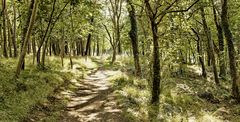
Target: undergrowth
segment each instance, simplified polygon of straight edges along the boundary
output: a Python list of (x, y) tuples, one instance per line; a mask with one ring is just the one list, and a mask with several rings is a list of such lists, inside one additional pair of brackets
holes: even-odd
[(17, 59), (0, 59), (0, 81), (1, 79), (0, 86), (0, 121), (4, 121), (8, 122), (13, 121), (23, 121), (37, 104), (43, 103), (48, 101), (48, 96), (54, 93), (54, 90), (65, 82), (67, 82), (72, 76), (72, 74), (68, 72), (62, 72), (60, 67), (58, 65), (58, 59), (54, 59), (51, 63), (48, 64), (48, 68), (44, 70), (40, 70), (34, 65), (28, 62), (32, 58), (28, 57), (26, 60), (26, 70), (22, 71), (20, 76), (18, 79), (14, 78), (14, 74), (15, 68), (17, 61)]
[[(172, 75), (165, 72), (162, 73), (166, 76), (162, 77), (161, 84), (161, 88), (160, 103), (158, 107), (153, 107), (150, 105), (151, 93), (151, 83), (148, 79), (149, 79), (146, 74), (141, 80), (133, 76), (134, 75), (131, 71), (127, 70), (129, 66), (129, 59), (122, 59), (122, 65), (126, 67), (118, 67), (121, 69), (125, 69), (125, 75), (121, 75), (121, 77), (117, 77), (116, 79), (112, 80), (113, 86), (117, 93), (119, 98), (119, 103), (123, 103), (124, 112), (124, 116), (128, 118), (130, 121), (134, 121), (139, 122), (139, 121), (146, 122), (153, 120), (159, 122), (159, 121), (168, 122), (186, 122), (190, 121), (203, 122), (216, 122), (229, 121), (238, 122), (240, 119), (240, 112), (239, 110), (240, 106), (235, 100), (231, 98), (231, 93), (230, 89), (231, 85), (230, 81), (221, 80), (221, 87), (217, 87), (211, 77), (209, 79), (205, 79), (199, 76), (198, 72), (196, 72), (192, 67), (185, 66), (184, 74), (176, 74)], [(152, 111), (157, 111), (157, 118), (154, 119), (149, 116)]]

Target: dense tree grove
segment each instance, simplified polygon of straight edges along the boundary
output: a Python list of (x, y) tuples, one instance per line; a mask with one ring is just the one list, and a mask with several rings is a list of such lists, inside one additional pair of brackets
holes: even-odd
[[(18, 79), (22, 77), (21, 72), (25, 70), (27, 64), (34, 64), (38, 70), (45, 70), (49, 68), (47, 64), (49, 57), (59, 57), (62, 67), (64, 67), (64, 62), (69, 61), (70, 69), (74, 69), (74, 58), (79, 57), (87, 58), (92, 57), (109, 56), (110, 61), (110, 65), (114, 65), (118, 61), (118, 57), (128, 56), (133, 62), (133, 75), (139, 79), (146, 79), (149, 83), (149, 90), (151, 93), (151, 98), (149, 98), (149, 105), (157, 105), (161, 104), (161, 93), (164, 89), (164, 82), (168, 82), (167, 78), (187, 76), (189, 66), (195, 66), (199, 70), (198, 75), (207, 82), (215, 82), (217, 88), (229, 89), (232, 98), (237, 101), (240, 101), (240, 95), (239, 91), (240, 81), (239, 75), (240, 55), (239, 25), (240, 15), (239, 9), (240, 1), (220, 0), (2, 0), (0, 26), (0, 59), (17, 59), (18, 63), (15, 67), (13, 79)], [(231, 87), (224, 86), (225, 82), (231, 82)], [(26, 57), (30, 57), (32, 62), (26, 61)]]

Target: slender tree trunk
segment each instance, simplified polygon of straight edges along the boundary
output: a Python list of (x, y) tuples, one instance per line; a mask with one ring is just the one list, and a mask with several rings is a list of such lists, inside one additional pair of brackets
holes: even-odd
[(150, 4), (149, 1), (150, 0), (145, 0), (146, 12), (147, 10), (148, 17), (151, 23), (151, 28), (153, 39), (153, 71), (152, 89), (152, 97), (151, 101), (152, 105), (158, 105), (159, 103), (160, 87), (160, 82), (161, 78), (160, 73), (160, 60), (158, 38), (158, 22), (156, 22), (157, 16), (156, 18), (156, 13), (152, 13), (152, 9)]
[(36, 44), (35, 37), (33, 37), (32, 40), (32, 45), (33, 59), (33, 64), (35, 64), (36, 50)]
[(91, 36), (93, 35), (89, 34), (88, 35), (86, 47), (85, 50), (86, 48), (84, 55), (87, 56), (88, 55), (90, 51), (91, 41)]
[(205, 8), (201, 7), (201, 13), (203, 25), (204, 30), (205, 34), (207, 37), (208, 42), (209, 54), (210, 57), (212, 62), (212, 67), (214, 74), (215, 81), (216, 85), (220, 85), (218, 77), (217, 69), (216, 65), (216, 61), (214, 52), (213, 41), (211, 37), (211, 33), (209, 27), (208, 29), (207, 23), (205, 18), (205, 14), (204, 9)]
[[(0, 24), (0, 37), (1, 41), (0, 42), (0, 46), (3, 47), (2, 42), (3, 38), (2, 29), (2, 24)], [(0, 51), (0, 56), (2, 56), (1, 52)]]
[(8, 26), (7, 25), (8, 29), (8, 40), (10, 48), (9, 50), (11, 51), (11, 52), (8, 53), (11, 53), (10, 56), (11, 58), (12, 56), (12, 45), (13, 45), (14, 52), (13, 53), (14, 53), (13, 56), (16, 57), (17, 57), (17, 48), (16, 41), (14, 35), (14, 28), (13, 30), (12, 25), (7, 12), (6, 11), (6, 15)]
[(7, 29), (8, 29), (8, 45), (9, 53), (9, 57), (12, 57), (12, 41), (10, 27), (11, 29), (10, 24)]
[(199, 55), (198, 58), (199, 56), (199, 61), (201, 65), (202, 69), (202, 76), (205, 78), (207, 78), (207, 76), (204, 60), (202, 50), (202, 41), (199, 36), (198, 32), (196, 31), (192, 28), (192, 30), (195, 34), (197, 37), (197, 51)]
[(136, 70), (135, 73), (137, 76), (141, 76), (141, 69), (139, 59), (138, 41), (138, 35), (137, 30), (138, 32), (137, 23), (135, 12), (135, 8), (132, 4), (132, 2), (133, 1), (129, 0), (127, 1), (130, 7), (128, 8), (129, 16), (131, 24), (131, 29), (129, 33), (129, 35), (131, 39), (132, 46), (134, 59), (135, 69)]
[[(87, 38), (87, 44), (86, 44), (86, 48), (85, 48), (86, 50), (85, 50), (85, 56), (87, 56), (88, 54), (90, 54), (91, 51), (90, 50), (92, 49), (90, 49), (91, 48), (91, 36), (92, 36), (91, 32), (88, 34), (88, 38)], [(94, 18), (92, 17), (90, 21), (90, 24), (93, 24)], [(91, 31), (92, 31), (92, 30)], [(90, 56), (90, 55), (89, 56)]]
[(49, 49), (49, 55), (52, 56), (52, 48), (53, 42), (54, 41), (50, 40)]
[(73, 69), (73, 65), (72, 56), (72, 47), (70, 46), (69, 58), (70, 62), (70, 68)]
[(47, 28), (40, 43), (37, 53), (37, 64), (39, 67), (41, 63), (40, 59), (41, 55), (41, 50), (43, 43), (44, 45), (45, 39), (47, 36), (48, 32), (50, 28), (50, 26), (52, 22), (53, 18), (53, 14), (55, 10), (55, 8), (56, 0), (54, 0), (54, 1), (51, 13)]
[(100, 56), (100, 50), (99, 39), (97, 39), (97, 56)]
[(208, 46), (207, 48), (207, 65), (210, 66), (211, 66), (212, 61), (211, 60), (210, 51)]
[(48, 41), (45, 41), (45, 43), (43, 47), (43, 50), (41, 59), (42, 61), (41, 62), (41, 66), (45, 66), (45, 62), (46, 52), (48, 45)]
[[(33, 4), (30, 4), (30, 7), (27, 14), (28, 14), (26, 20), (23, 16), (21, 20), (20, 18), (21, 23), (22, 23), (24, 24), (21, 24), (22, 34), (21, 45), (21, 49), (20, 54), (21, 56), (21, 51), (22, 53), (24, 46), (23, 48), (24, 44), (24, 40), (25, 40), (29, 25), (31, 18), (32, 11), (33, 7)], [(24, 70), (25, 68), (25, 58), (23, 58), (21, 69)], [(26, 21), (26, 23), (23, 23), (24, 22), (22, 21)], [(23, 25), (25, 26), (22, 26)], [(28, 42), (27, 43), (28, 45)]]
[(95, 50), (96, 46), (96, 42), (94, 42), (92, 55), (94, 56), (95, 54), (96, 48)]
[[(117, 46), (118, 46), (118, 42), (116, 42), (114, 41), (114, 32), (113, 32), (113, 36), (111, 36), (110, 32), (109, 32), (109, 30), (108, 30), (107, 26), (103, 24), (104, 27), (108, 35), (109, 39), (109, 41), (112, 47), (112, 50), (113, 50), (113, 56), (112, 56), (112, 61), (111, 64), (113, 64), (115, 61), (116, 60)], [(113, 37), (113, 38), (112, 38)], [(103, 43), (104, 44), (104, 43)]]
[(16, 8), (14, 0), (12, 0), (13, 12), (13, 31), (12, 40), (14, 51), (14, 57), (17, 57), (17, 53), (18, 53), (17, 49), (16, 38), (16, 32), (17, 26), (16, 22), (17, 24), (16, 12)]
[(116, 33), (117, 31), (116, 36), (116, 42), (118, 42), (118, 54), (122, 54), (122, 46), (120, 36), (121, 36), (120, 33), (120, 28), (119, 21), (117, 27)]
[(19, 59), (18, 64), (16, 69), (16, 73), (15, 75), (18, 79), (18, 77), (20, 74), (21, 68), (23, 64), (27, 49), (27, 45), (31, 35), (32, 29), (34, 24), (37, 11), (38, 6), (37, 8), (38, 3), (37, 5), (37, 0), (31, 0), (31, 4), (29, 12), (30, 11), (32, 11), (28, 13), (32, 14), (29, 16), (31, 16), (30, 19), (28, 26), (27, 32), (23, 41), (23, 46)]
[(228, 17), (228, 0), (223, 0), (222, 7), (222, 16), (221, 14), (222, 24), (225, 36), (227, 41), (228, 49), (229, 60), (230, 72), (232, 80), (232, 93), (233, 97), (234, 97), (239, 100), (240, 100), (239, 90), (237, 81), (238, 77), (237, 69), (236, 64), (236, 53), (234, 47), (233, 40), (233, 36), (229, 26)]
[(7, 27), (6, 23), (7, 25), (6, 21), (7, 22), (6, 18), (6, 14), (7, 10), (6, 0), (2, 0), (2, 8), (3, 16), (2, 14), (3, 19), (2, 23), (3, 21), (3, 56), (6, 58), (8, 58), (7, 47)]
[(79, 39), (76, 43), (76, 51), (78, 57), (80, 54), (80, 44)]
[(214, 2), (215, 1), (211, 0), (212, 4), (213, 8), (212, 6), (214, 16), (214, 20), (216, 28), (217, 28), (217, 32), (219, 47), (219, 55), (218, 53), (219, 61), (220, 69), (219, 76), (221, 77), (225, 77), (226, 75), (226, 71), (224, 51), (224, 43), (223, 30), (220, 22), (219, 21), (216, 10), (214, 3)]
[[(73, 64), (72, 57), (72, 53), (73, 45), (72, 47), (73, 43), (72, 45), (73, 41), (73, 36), (71, 36), (70, 49), (69, 57), (70, 61), (70, 68), (73, 69)], [(71, 35), (74, 35), (74, 24), (72, 14), (72, 5), (70, 8), (71, 22), (71, 26), (72, 30)]]
[(153, 38), (153, 85), (152, 94), (152, 98), (151, 102), (154, 103), (159, 103), (160, 87), (160, 61), (159, 50), (158, 37), (157, 33), (158, 35), (158, 30), (157, 25), (153, 20), (151, 23)]
[[(53, 18), (53, 14), (55, 10), (55, 8), (56, 0), (54, 0), (53, 6), (50, 18), (48, 24), (47, 28), (44, 35), (43, 36), (43, 37), (39, 45), (39, 47), (37, 53), (37, 64), (39, 65), (41, 64), (40, 60), (41, 48), (43, 45), (45, 41), (45, 39), (47, 40), (49, 39), (49, 35), (50, 35), (52, 31), (55, 26), (55, 24), (59, 19), (61, 15), (66, 7), (70, 2), (70, 1), (67, 2), (61, 10), (59, 14), (57, 16), (54, 22), (53, 20), (52, 22)], [(49, 29), (49, 33), (48, 31)]]
[(12, 37), (10, 30), (10, 28), (8, 28), (8, 47), (9, 53), (9, 57), (12, 57), (12, 43), (11, 40), (12, 42), (11, 35)]
[(116, 54), (117, 52), (116, 47), (113, 47), (113, 52), (111, 64), (113, 64), (115, 62), (116, 58)]
[(224, 44), (223, 31), (221, 25), (217, 25), (218, 37), (219, 45), (219, 49), (220, 53), (219, 51), (219, 57), (220, 71), (219, 76), (221, 77), (225, 77), (226, 75), (226, 68), (225, 61), (224, 48)]
[(81, 55), (84, 56), (84, 52), (85, 48), (84, 50), (84, 44), (83, 40), (80, 41), (81, 49)]
[(64, 66), (64, 59), (63, 61), (64, 57), (65, 47), (64, 49), (65, 45), (64, 36), (64, 29), (62, 29), (61, 33), (62, 31), (62, 36), (60, 44), (60, 48), (61, 62), (63, 68)]

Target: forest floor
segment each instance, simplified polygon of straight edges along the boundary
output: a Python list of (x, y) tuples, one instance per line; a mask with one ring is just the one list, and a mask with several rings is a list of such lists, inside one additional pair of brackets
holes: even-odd
[[(57, 94), (52, 95), (52, 100), (44, 103), (37, 106), (38, 109), (33, 110), (30, 117), (28, 117), (27, 121), (47, 121), (70, 122), (126, 122), (127, 120), (122, 113), (123, 112), (120, 103), (116, 100), (118, 99), (110, 81), (114, 79), (122, 73), (120, 70), (109, 68), (111, 69), (107, 69), (106, 64), (98, 58), (83, 58), (79, 59), (75, 59), (73, 69), (69, 69), (67, 68), (62, 71), (66, 72), (70, 71), (73, 75), (71, 79), (59, 89), (54, 92)], [(56, 116), (55, 113), (60, 112)]]
[(113, 92), (113, 90), (109, 81), (109, 79), (113, 76), (117, 75), (122, 72), (110, 70), (106, 70), (99, 68), (98, 69), (89, 74), (86, 78), (82, 79), (73, 80), (72, 83), (77, 87), (73, 90), (66, 90), (60, 93), (63, 94), (65, 98), (68, 98), (69, 102), (68, 101), (67, 106), (62, 115), (60, 121), (63, 122), (121, 122), (125, 121), (123, 116), (122, 115), (122, 111), (119, 104), (118, 104), (116, 100), (116, 96)]
[[(16, 60), (1, 60), (0, 71), (0, 78), (2, 82), (0, 82), (0, 121), (8, 122), (13, 121), (25, 121), (29, 122), (33, 121), (56, 122), (96, 122), (100, 121), (109, 122), (147, 122), (151, 119), (148, 115), (150, 110), (157, 109), (159, 113), (155, 121), (172, 122), (226, 122), (240, 122), (240, 105), (232, 98), (230, 93), (231, 83), (227, 80), (221, 80), (221, 87), (217, 87), (213, 81), (212, 74), (209, 73), (208, 79), (203, 79), (200, 75), (200, 71), (198, 66), (190, 65), (184, 66), (184, 72), (181, 74), (175, 73), (162, 66), (161, 92), (160, 99), (160, 106), (156, 108), (149, 107), (149, 101), (151, 97), (151, 83), (149, 79), (150, 74), (146, 74), (150, 70), (147, 65), (142, 65), (143, 75), (141, 79), (134, 77), (134, 68), (133, 61), (127, 57), (119, 57), (116, 63), (110, 65), (109, 59), (100, 57), (96, 58), (73, 58), (74, 65), (72, 70), (69, 66), (69, 59), (64, 59), (64, 65), (62, 68), (59, 58), (50, 57), (46, 60), (51, 68), (45, 70), (31, 69), (35, 65), (27, 63), (26, 70), (21, 73), (21, 78), (16, 81), (12, 79), (14, 72), (12, 72), (16, 63)], [(141, 62), (141, 64), (147, 64), (147, 62)]]

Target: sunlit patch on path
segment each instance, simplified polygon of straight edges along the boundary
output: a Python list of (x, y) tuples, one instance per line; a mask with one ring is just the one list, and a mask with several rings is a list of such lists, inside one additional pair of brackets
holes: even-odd
[(117, 122), (123, 122), (125, 121), (121, 114), (122, 111), (116, 101), (116, 97), (114, 94), (108, 79), (113, 76), (118, 76), (121, 72), (117, 71), (99, 70), (97, 70), (97, 71), (90, 74), (90, 75), (83, 79), (78, 81), (79, 80), (73, 80), (72, 83), (77, 87), (77, 91), (69, 91), (71, 90), (63, 91), (62, 93), (65, 97), (69, 99), (66, 109), (63, 114), (61, 120), (63, 122)]

